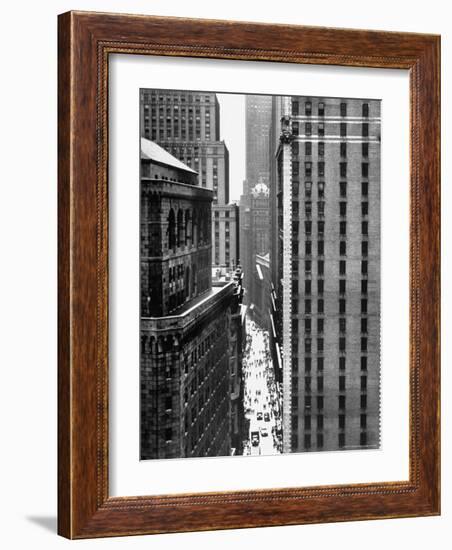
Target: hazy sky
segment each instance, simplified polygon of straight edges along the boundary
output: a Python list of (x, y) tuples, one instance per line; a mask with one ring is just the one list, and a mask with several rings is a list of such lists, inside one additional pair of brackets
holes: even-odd
[(245, 96), (242, 94), (217, 94), (218, 99), (220, 106), (220, 139), (224, 140), (229, 151), (230, 167), (230, 200), (238, 200), (242, 192), (243, 182), (245, 178), (245, 161), (246, 157), (245, 138)]

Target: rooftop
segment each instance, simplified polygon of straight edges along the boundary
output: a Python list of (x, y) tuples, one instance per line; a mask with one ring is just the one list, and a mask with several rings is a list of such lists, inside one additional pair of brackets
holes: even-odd
[(145, 138), (141, 138), (141, 159), (147, 159), (158, 163), (167, 165), (196, 175), (198, 173), (165, 150), (156, 143)]

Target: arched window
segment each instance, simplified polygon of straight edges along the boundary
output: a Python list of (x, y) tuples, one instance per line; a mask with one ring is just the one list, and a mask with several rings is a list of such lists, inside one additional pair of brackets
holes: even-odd
[(184, 243), (184, 229), (183, 210), (181, 209), (178, 210), (177, 219), (177, 246), (182, 246)]
[(173, 209), (170, 209), (170, 211), (168, 217), (168, 248), (173, 250), (176, 246), (176, 225), (175, 214)]
[(190, 237), (190, 211), (187, 209), (185, 212), (185, 244), (188, 245), (189, 245)]

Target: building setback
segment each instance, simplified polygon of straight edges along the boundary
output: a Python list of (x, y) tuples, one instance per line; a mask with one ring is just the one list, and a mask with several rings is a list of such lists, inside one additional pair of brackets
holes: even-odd
[(377, 448), (379, 443), (380, 311), (380, 101), (374, 100), (297, 97), (273, 98), (273, 124), (270, 141), (274, 148), (271, 170), (272, 241), (271, 246), (272, 296), (280, 307), (275, 307), (273, 318), (275, 328), (274, 355), (283, 350), (283, 452), (367, 448)]
[[(213, 207), (229, 205), (229, 152), (224, 141), (220, 141), (220, 108), (216, 94), (211, 92), (201, 92), (172, 90), (142, 89), (140, 106), (141, 126), (141, 135), (157, 143), (174, 156), (199, 173), (200, 186), (213, 190)], [(235, 234), (226, 235), (224, 224), (220, 229), (221, 236), (217, 244), (214, 239), (213, 265), (220, 265), (225, 256), (216, 246), (228, 242), (230, 249), (237, 248), (238, 244), (234, 242)]]
[(231, 403), (235, 398), (231, 380), (238, 370), (231, 366), (231, 358), (240, 357), (239, 322), (240, 294), (234, 281), (212, 285), (211, 250), (211, 206), (213, 191), (199, 186), (197, 173), (154, 143), (141, 138), (141, 239), (140, 243), (141, 295), (141, 352), (140, 369), (141, 459), (229, 455), (231, 451), (231, 428), (237, 421), (231, 418)]

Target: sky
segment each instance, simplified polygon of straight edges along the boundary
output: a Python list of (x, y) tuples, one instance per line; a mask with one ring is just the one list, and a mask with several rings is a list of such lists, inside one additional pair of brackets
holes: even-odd
[(230, 163), (230, 201), (239, 200), (241, 194), (245, 177), (246, 162), (245, 123), (245, 95), (241, 94), (222, 94), (218, 93), (217, 96), (220, 106), (220, 139), (224, 140), (229, 151)]

